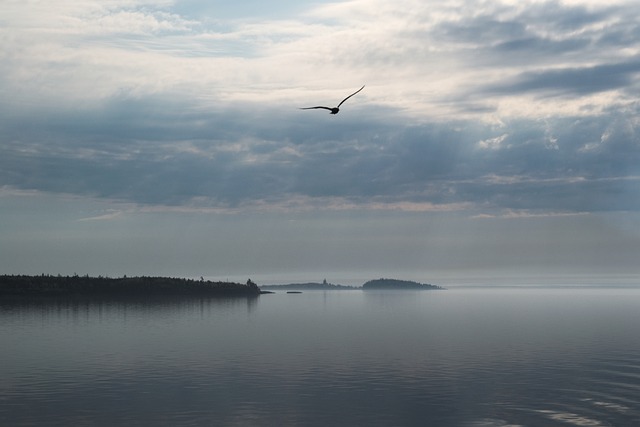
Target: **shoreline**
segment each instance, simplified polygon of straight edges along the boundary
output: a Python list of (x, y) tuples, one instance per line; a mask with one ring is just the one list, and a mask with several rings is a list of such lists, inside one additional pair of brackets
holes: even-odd
[(39, 296), (62, 297), (86, 297), (137, 296), (141, 297), (164, 296), (240, 296), (249, 297), (258, 296), (263, 293), (258, 286), (249, 279), (246, 284), (230, 282), (221, 282), (165, 277), (146, 277), (148, 276), (114, 278), (82, 276), (55, 276), (43, 274), (39, 276), (17, 275), (0, 275), (0, 297), (18, 297), (22, 296), (31, 297)]

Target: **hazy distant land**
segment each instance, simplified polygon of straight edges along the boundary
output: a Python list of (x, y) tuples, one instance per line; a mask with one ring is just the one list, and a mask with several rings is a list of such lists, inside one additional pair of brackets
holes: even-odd
[(297, 283), (274, 285), (265, 285), (261, 286), (261, 289), (276, 290), (350, 290), (359, 289), (359, 287), (341, 285), (328, 283), (325, 279), (322, 283), (316, 282)]
[(404, 280), (382, 278), (368, 281), (361, 286), (348, 286), (328, 283), (325, 279), (322, 283), (315, 282), (286, 284), (280, 285), (267, 285), (261, 286), (262, 289), (277, 290), (297, 290), (301, 291), (306, 290), (353, 290), (357, 289), (368, 290), (431, 290), (444, 289), (439, 286)]

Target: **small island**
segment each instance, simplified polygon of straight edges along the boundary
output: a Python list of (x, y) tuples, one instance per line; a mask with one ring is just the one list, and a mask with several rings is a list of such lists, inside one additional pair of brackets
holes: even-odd
[(297, 283), (286, 284), (278, 285), (263, 285), (260, 289), (281, 290), (293, 291), (316, 290), (353, 290), (358, 288), (350, 286), (341, 285), (328, 283), (326, 279), (321, 283), (317, 282)]
[(444, 288), (435, 285), (418, 283), (418, 282), (403, 280), (380, 278), (382, 279), (371, 280), (362, 285), (362, 289), (365, 290), (439, 290)]
[(118, 278), (79, 276), (43, 275), (37, 276), (15, 275), (0, 275), (0, 297), (29, 297), (40, 296), (63, 297), (117, 297), (134, 296), (138, 297), (161, 296), (208, 296), (215, 297), (242, 296), (251, 297), (260, 295), (262, 292), (256, 283), (250, 280), (245, 284), (229, 282), (214, 282), (202, 279), (198, 280), (166, 277), (126, 277)]

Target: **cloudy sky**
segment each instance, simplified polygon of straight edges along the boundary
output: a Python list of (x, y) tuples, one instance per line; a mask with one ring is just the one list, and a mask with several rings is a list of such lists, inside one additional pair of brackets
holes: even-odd
[[(376, 277), (404, 278), (439, 284), (517, 282), (640, 283), (640, 4), (635, 0), (525, 0), (358, 0), (305, 2), (290, 0), (175, 0), (0, 0), (0, 274), (163, 275), (278, 283), (296, 280), (327, 280), (334, 283), (359, 284)], [(298, 107), (335, 104), (364, 84), (366, 89), (344, 103), (338, 115)]]

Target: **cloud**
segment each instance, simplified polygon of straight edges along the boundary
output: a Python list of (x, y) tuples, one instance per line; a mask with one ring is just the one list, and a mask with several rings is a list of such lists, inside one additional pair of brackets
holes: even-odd
[[(405, 0), (395, 3), (373, 0), (320, 4), (281, 19), (271, 14), (264, 19), (233, 9), (234, 18), (224, 23), (201, 2), (176, 5), (171, 2), (62, 2), (54, 6), (42, 3), (31, 11), (21, 2), (11, 2), (0, 30), (0, 138), (0, 185), (17, 189), (76, 194), (151, 206), (215, 209), (345, 209), (458, 210), (490, 215), (502, 212), (553, 213), (640, 209), (635, 177), (640, 175), (638, 124), (638, 6), (633, 2), (474, 2), (451, 1), (434, 4)], [(362, 83), (368, 86), (335, 117), (296, 109), (309, 103), (337, 101)]]
[[(314, 205), (315, 198), (324, 206), (387, 206), (400, 208), (417, 205), (474, 207), (478, 209), (514, 209), (583, 211), (596, 210), (636, 210), (639, 206), (630, 184), (633, 176), (639, 175), (637, 125), (633, 117), (613, 123), (606, 116), (597, 121), (572, 118), (554, 121), (542, 127), (537, 120), (523, 120), (506, 124), (499, 129), (462, 122), (454, 129), (448, 124), (432, 124), (407, 127), (403, 124), (351, 120), (350, 124), (333, 123), (332, 131), (324, 132), (327, 124), (303, 113), (293, 113), (261, 119), (255, 110), (234, 110), (216, 120), (206, 120), (194, 113), (176, 117), (141, 107), (128, 109), (124, 103), (113, 110), (127, 112), (92, 132), (83, 131), (76, 135), (54, 121), (33, 135), (22, 133), (19, 140), (3, 146), (0, 177), (5, 185), (55, 192), (69, 192), (151, 205), (196, 205), (212, 208), (262, 207), (269, 204), (283, 206), (289, 198)], [(99, 111), (87, 116), (86, 120), (109, 115)], [(47, 142), (37, 142), (40, 131), (47, 135)], [(103, 135), (112, 125), (117, 131)]]
[[(507, 2), (444, 2), (429, 4), (407, 0), (392, 5), (376, 0), (320, 4), (304, 13), (280, 19), (237, 18), (222, 22), (214, 10), (195, 1), (179, 7), (166, 2), (82, 3), (64, 2), (58, 7), (42, 5), (30, 12), (28, 21), (10, 20), (6, 52), (11, 52), (6, 63), (8, 93), (27, 86), (38, 92), (38, 103), (45, 97), (78, 99), (104, 99), (115, 94), (152, 95), (173, 90), (200, 102), (212, 101), (303, 102), (305, 91), (335, 88), (335, 98), (353, 86), (368, 82), (368, 95), (378, 104), (422, 114), (454, 116), (461, 113), (486, 114), (497, 110), (477, 100), (508, 78), (523, 77), (524, 92), (535, 89), (533, 78), (555, 69), (576, 70), (613, 63), (623, 64), (631, 59), (639, 27), (633, 18), (638, 8), (631, 2), (603, 6), (561, 3), (550, 1), (514, 5)], [(9, 16), (26, 17), (26, 7), (15, 5)], [(606, 87), (608, 81), (605, 75), (594, 77), (596, 86)], [(517, 84), (512, 84), (510, 96), (518, 101)], [(619, 84), (629, 82), (620, 75)], [(548, 100), (546, 112), (554, 106)]]
[(77, 221), (110, 221), (119, 218), (123, 215), (123, 211), (116, 211), (112, 210), (108, 212), (103, 214), (102, 214), (90, 217), (82, 218)]
[(568, 95), (583, 96), (601, 92), (628, 88), (634, 84), (640, 71), (640, 61), (635, 60), (622, 63), (579, 68), (572, 68), (525, 72), (513, 79), (512, 83), (500, 84), (492, 88), (488, 88), (488, 92), (503, 94), (530, 92), (537, 92), (542, 96), (564, 96)]

